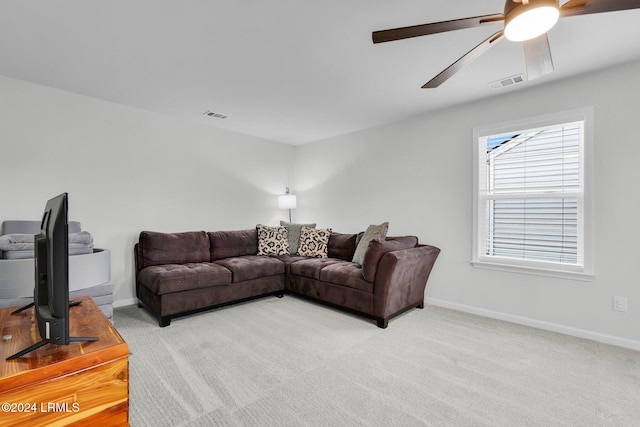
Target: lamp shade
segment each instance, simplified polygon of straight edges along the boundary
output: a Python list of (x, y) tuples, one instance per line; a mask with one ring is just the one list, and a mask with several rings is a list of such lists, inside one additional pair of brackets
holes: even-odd
[(294, 209), (298, 206), (297, 205), (296, 195), (290, 194), (286, 194), (284, 195), (280, 195), (278, 198), (278, 204), (280, 209)]
[(511, 0), (507, 0), (505, 7), (505, 25), (504, 34), (507, 39), (514, 41), (525, 41), (539, 36), (551, 29), (557, 23), (559, 16), (558, 0), (522, 0), (518, 2)]

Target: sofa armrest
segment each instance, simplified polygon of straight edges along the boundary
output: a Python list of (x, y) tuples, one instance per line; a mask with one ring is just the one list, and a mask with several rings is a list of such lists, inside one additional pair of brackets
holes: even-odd
[(440, 252), (438, 247), (427, 245), (419, 245), (414, 248), (388, 252), (381, 259), (377, 270), (374, 285), (374, 300), (373, 315), (381, 318), (387, 318), (409, 308), (423, 304), (426, 283), (435, 262)]
[(142, 263), (140, 259), (139, 247), (139, 243), (135, 243), (134, 246), (134, 262), (136, 277), (139, 272), (140, 272)]

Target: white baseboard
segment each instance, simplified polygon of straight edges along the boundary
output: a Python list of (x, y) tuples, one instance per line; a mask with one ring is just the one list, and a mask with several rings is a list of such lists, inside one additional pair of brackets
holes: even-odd
[(640, 341), (633, 340), (606, 334), (575, 328), (559, 324), (552, 323), (515, 315), (480, 308), (433, 298), (425, 298), (425, 302), (429, 304), (455, 310), (500, 320), (532, 327), (604, 343), (635, 350), (640, 350)]
[(133, 305), (137, 304), (137, 298), (129, 298), (131, 299), (120, 300), (114, 301), (113, 306), (114, 308), (126, 306)]

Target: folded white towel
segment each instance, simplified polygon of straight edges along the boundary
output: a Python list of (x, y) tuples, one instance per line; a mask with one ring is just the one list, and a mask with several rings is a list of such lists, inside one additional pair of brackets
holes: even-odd
[(69, 233), (68, 240), (69, 244), (80, 244), (89, 245), (93, 243), (93, 238), (91, 234), (89, 232), (85, 231), (80, 231), (82, 232), (73, 233)]
[[(0, 251), (11, 251), (34, 250), (34, 235), (30, 234), (9, 234), (0, 236)], [(93, 248), (93, 237), (89, 232), (83, 231), (82, 232), (70, 233), (68, 237), (69, 248), (79, 248), (84, 247)]]
[(0, 250), (4, 251), (19, 250), (33, 250), (34, 246), (34, 235), (30, 234), (9, 234), (0, 236)]

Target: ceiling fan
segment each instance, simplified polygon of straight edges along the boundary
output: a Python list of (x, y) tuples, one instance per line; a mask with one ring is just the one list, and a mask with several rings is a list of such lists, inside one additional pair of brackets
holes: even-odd
[(480, 43), (424, 85), (421, 88), (434, 88), (439, 86), (463, 67), (477, 58), (504, 37), (513, 41), (523, 41), (528, 79), (532, 80), (553, 71), (553, 64), (546, 32), (552, 28), (560, 17), (592, 14), (640, 8), (640, 0), (569, 0), (560, 7), (558, 0), (506, 0), (503, 13), (494, 14), (377, 31), (372, 33), (373, 43), (380, 43), (463, 29), (504, 22), (504, 27)]

